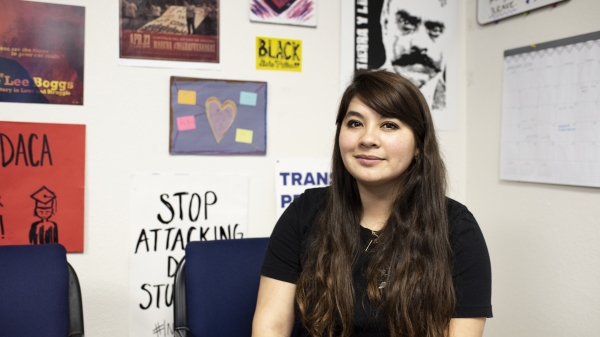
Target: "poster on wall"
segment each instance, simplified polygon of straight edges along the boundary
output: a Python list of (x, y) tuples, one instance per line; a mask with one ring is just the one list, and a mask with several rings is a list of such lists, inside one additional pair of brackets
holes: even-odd
[(478, 0), (477, 5), (477, 20), (480, 25), (493, 22), (512, 16), (527, 12), (539, 8), (564, 1), (566, 0)]
[(204, 154), (221, 155), (244, 154), (266, 154), (266, 130), (267, 82), (259, 82), (171, 77), (170, 96), (170, 154)]
[(567, 38), (504, 51), (501, 145), (500, 150), (500, 179), (505, 180), (596, 187), (600, 187), (600, 31)]
[(342, 36), (341, 83), (342, 91), (350, 82), (354, 71), (363, 69), (384, 70), (395, 72), (407, 78), (420, 89), (428, 103), (433, 116), (436, 127), (441, 130), (454, 130), (457, 124), (458, 96), (458, 54), (459, 50), (458, 21), (458, 1), (438, 0), (357, 0), (342, 6)]
[(250, 20), (256, 22), (260, 22), (304, 26), (317, 27), (317, 0), (250, 0)]
[(120, 0), (119, 5), (119, 18), (120, 46), (119, 65), (206, 69), (220, 69), (219, 60), (220, 29), (219, 24), (219, 0), (157, 0), (153, 1), (143, 0)]
[(130, 198), (130, 227), (129, 248), (130, 266), (129, 305), (130, 321), (129, 336), (150, 337), (162, 336), (169, 337), (174, 336), (173, 315), (173, 287), (175, 273), (185, 254), (185, 246), (191, 241), (238, 239), (247, 237), (249, 179), (244, 176), (230, 175), (170, 174), (134, 174), (132, 178)]
[(14, 245), (60, 243), (70, 252), (84, 252), (84, 194), (85, 148), (85, 125), (53, 124), (9, 122), (0, 122), (0, 245)]
[(83, 105), (85, 13), (84, 7), (11, 0), (0, 0), (0, 102), (42, 103), (51, 104)]
[(331, 175), (331, 158), (308, 158), (281, 158), (276, 161), (276, 170), (275, 174), (276, 188), (276, 201), (277, 219), (281, 216), (290, 203), (307, 189), (312, 188), (324, 187), (330, 185)]

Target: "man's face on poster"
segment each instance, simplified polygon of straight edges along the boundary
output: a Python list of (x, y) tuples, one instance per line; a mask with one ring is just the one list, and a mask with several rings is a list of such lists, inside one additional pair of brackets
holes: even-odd
[(445, 12), (440, 0), (386, 0), (383, 6), (381, 18), (383, 41), (386, 53), (386, 60), (385, 67), (394, 71), (410, 80), (416, 85), (420, 87), (444, 70), (445, 66), (442, 48), (445, 28), (444, 19)]

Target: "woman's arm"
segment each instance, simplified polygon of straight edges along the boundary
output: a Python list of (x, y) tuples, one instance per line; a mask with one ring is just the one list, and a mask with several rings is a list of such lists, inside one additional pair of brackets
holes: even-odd
[(252, 337), (289, 337), (293, 328), (294, 320), (294, 307), (296, 284), (281, 281), (267, 277), (261, 276), (256, 309), (253, 320)]
[(482, 337), (486, 318), (454, 318), (450, 320), (449, 333), (449, 337)]

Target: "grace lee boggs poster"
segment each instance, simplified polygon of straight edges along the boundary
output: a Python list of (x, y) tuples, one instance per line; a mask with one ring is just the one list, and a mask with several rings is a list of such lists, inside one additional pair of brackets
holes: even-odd
[(219, 61), (219, 0), (190, 1), (168, 0), (147, 1), (143, 0), (124, 0), (119, 2), (120, 24), (120, 58), (119, 63), (124, 65), (175, 66), (178, 62), (163, 62), (166, 61), (185, 61), (187, 67), (217, 69)]
[(0, 102), (17, 102), (83, 105), (84, 54), (84, 35), (85, 8), (81, 7), (12, 0), (0, 0)]
[(419, 88), (427, 101), (433, 116), (436, 128), (443, 130), (455, 130), (457, 121), (458, 69), (458, 1), (440, 0), (356, 0), (342, 5), (341, 87), (346, 88), (354, 71), (364, 69), (379, 69), (395, 72), (407, 78)]
[(69, 252), (83, 252), (84, 210), (85, 125), (4, 122), (0, 123), (0, 245), (61, 243)]
[(185, 254), (184, 249), (188, 242), (195, 241), (238, 239), (247, 237), (249, 179), (245, 176), (235, 175), (167, 174), (135, 174), (132, 178), (129, 249), (130, 255), (130, 294), (129, 298), (130, 326), (129, 335), (142, 337), (173, 336), (173, 286), (175, 273)]

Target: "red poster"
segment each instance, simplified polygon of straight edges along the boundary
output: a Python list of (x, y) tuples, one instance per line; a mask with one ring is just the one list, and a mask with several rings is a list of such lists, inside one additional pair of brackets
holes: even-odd
[(84, 51), (84, 30), (85, 8), (81, 7), (12, 0), (0, 0), (0, 102), (15, 102), (83, 105)]
[(219, 63), (219, 0), (157, 0), (153, 1), (139, 0), (120, 0), (120, 58), (179, 61)]
[(21, 244), (40, 244), (57, 242), (65, 246), (68, 252), (83, 252), (84, 204), (85, 129), (85, 125), (51, 124), (7, 122), (0, 122), (0, 245)]

